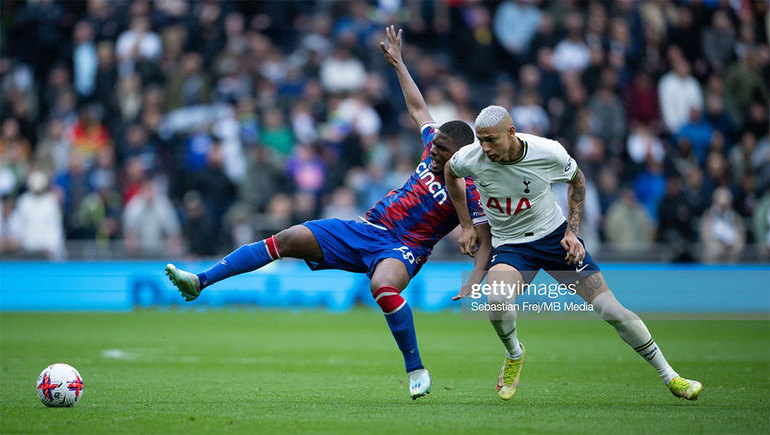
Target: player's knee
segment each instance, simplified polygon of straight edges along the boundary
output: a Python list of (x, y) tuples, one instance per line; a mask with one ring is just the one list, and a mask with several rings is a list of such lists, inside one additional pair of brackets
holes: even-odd
[(394, 286), (390, 283), (386, 282), (386, 280), (378, 279), (376, 277), (372, 277), (372, 279), (370, 283), (370, 292), (373, 294), (377, 292), (380, 288), (385, 287), (392, 287)]
[(593, 300), (592, 305), (597, 314), (604, 320), (614, 325), (615, 323), (640, 320), (637, 315), (623, 306), (619, 302), (611, 291), (607, 290), (604, 291)]
[(282, 230), (274, 236), (277, 247), (282, 257), (293, 257), (297, 251), (302, 245), (302, 240), (304, 235), (302, 229), (306, 228), (299, 225), (295, 225), (287, 229)]

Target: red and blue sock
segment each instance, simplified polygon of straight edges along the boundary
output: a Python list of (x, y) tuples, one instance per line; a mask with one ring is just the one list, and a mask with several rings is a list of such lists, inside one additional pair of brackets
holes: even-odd
[(274, 236), (258, 242), (242, 246), (226, 256), (223, 260), (213, 266), (204, 272), (197, 275), (202, 289), (210, 285), (229, 277), (254, 270), (258, 269), (273, 261), (281, 258)]
[(386, 320), (394, 338), (403, 355), (407, 373), (419, 369), (424, 368), (422, 364), (417, 344), (416, 334), (413, 321), (412, 311), (407, 303), (400, 294), (399, 290), (393, 287), (388, 286), (384, 286), (377, 289), (373, 294), (373, 296), (385, 315)]

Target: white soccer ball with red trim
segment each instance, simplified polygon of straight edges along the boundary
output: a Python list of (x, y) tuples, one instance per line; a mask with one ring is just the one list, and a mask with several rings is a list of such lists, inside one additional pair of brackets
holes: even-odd
[(70, 407), (75, 405), (80, 399), (83, 393), (83, 380), (78, 371), (73, 367), (64, 363), (55, 363), (43, 370), (38, 379), (37, 384), (37, 393), (42, 403), (49, 407)]

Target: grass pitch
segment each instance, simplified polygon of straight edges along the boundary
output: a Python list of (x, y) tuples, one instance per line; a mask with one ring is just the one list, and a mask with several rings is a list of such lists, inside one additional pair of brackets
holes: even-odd
[[(78, 433), (283, 432), (525, 432), (770, 433), (770, 325), (767, 321), (657, 320), (646, 322), (670, 362), (682, 375), (703, 381), (704, 391), (697, 402), (684, 402), (670, 395), (653, 369), (618, 338), (612, 328), (597, 320), (521, 320), (518, 334), (529, 350), (516, 396), (510, 403), (499, 400), (494, 387), (504, 352), (488, 322), (465, 319), (455, 313), (414, 313), (422, 357), (434, 380), (432, 394), (416, 401), (409, 400), (402, 360), (381, 314), (366, 308), (343, 314), (249, 310), (223, 311), (141, 311), (129, 313), (0, 313), (0, 433), (35, 432)], [(78, 369), (86, 381), (83, 399), (73, 408), (47, 409), (38, 401), (34, 386), (39, 372), (52, 362), (68, 362)]]

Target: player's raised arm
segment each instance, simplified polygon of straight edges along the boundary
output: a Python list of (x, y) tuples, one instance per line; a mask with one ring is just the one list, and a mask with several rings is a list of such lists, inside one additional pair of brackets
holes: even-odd
[(458, 242), (462, 253), (473, 257), (477, 249), (476, 247), (477, 235), (474, 229), (472, 220), (466, 198), (466, 188), (465, 179), (456, 175), (452, 167), (452, 160), (445, 165), (445, 184), (457, 214), (462, 229), (462, 233)]
[(577, 264), (581, 262), (585, 256), (585, 249), (578, 239), (578, 232), (584, 209), (586, 188), (585, 176), (579, 168), (575, 175), (569, 183), (568, 192), (568, 226), (561, 244), (567, 252), (565, 259), (568, 264)]
[(392, 25), (385, 28), (387, 44), (383, 41), (380, 45), (386, 60), (395, 69), (409, 113), (413, 120), (420, 126), (433, 120), (427, 108), (427, 104), (405, 65), (401, 56), (402, 40), (402, 28), (396, 33), (395, 27)]

